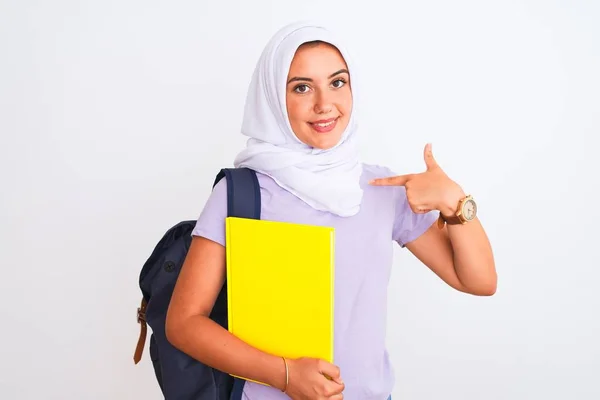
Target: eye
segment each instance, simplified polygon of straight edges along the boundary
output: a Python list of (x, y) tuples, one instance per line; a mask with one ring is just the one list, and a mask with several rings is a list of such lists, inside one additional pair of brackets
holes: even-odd
[(336, 79), (336, 80), (332, 82), (333, 87), (337, 89), (343, 87), (346, 83), (346, 81), (344, 79), (340, 78), (341, 79)]
[(309, 86), (305, 84), (300, 84), (294, 88), (294, 91), (301, 94), (306, 93), (309, 91)]

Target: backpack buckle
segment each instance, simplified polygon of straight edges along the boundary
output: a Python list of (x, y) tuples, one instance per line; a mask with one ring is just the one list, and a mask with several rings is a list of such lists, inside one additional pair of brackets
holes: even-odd
[(145, 320), (145, 313), (140, 306), (139, 308), (138, 306), (137, 311), (137, 323), (147, 322)]
[(138, 324), (139, 323), (146, 322), (146, 315), (145, 315), (147, 303), (146, 303), (145, 299), (143, 299), (140, 307), (137, 308), (137, 312), (136, 316)]

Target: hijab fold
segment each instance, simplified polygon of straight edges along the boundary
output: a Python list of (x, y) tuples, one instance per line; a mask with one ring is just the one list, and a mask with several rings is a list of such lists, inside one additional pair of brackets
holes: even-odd
[[(359, 183), (362, 170), (356, 139), (357, 86), (354, 74), (354, 67), (347, 51), (331, 31), (320, 25), (312, 23), (302, 22), (289, 25), (279, 30), (271, 39), (263, 51), (253, 74), (247, 96), (242, 125), (242, 134), (249, 137), (246, 147), (239, 153), (234, 162), (234, 167), (247, 167), (271, 177), (280, 186), (293, 194), (315, 209), (345, 217), (354, 215), (359, 211), (363, 193)], [(339, 142), (334, 148), (324, 150), (313, 148), (301, 142), (292, 131), (287, 114), (286, 99), (286, 81), (292, 60), (298, 47), (303, 43), (318, 40), (334, 45), (345, 59), (351, 78), (353, 106), (348, 125)]]

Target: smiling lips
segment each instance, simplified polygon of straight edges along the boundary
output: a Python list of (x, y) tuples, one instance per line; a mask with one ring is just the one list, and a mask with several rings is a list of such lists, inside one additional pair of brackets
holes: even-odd
[(332, 131), (335, 127), (337, 123), (338, 118), (329, 118), (331, 119), (320, 120), (312, 122), (309, 122), (309, 125), (316, 131), (320, 133), (326, 133)]

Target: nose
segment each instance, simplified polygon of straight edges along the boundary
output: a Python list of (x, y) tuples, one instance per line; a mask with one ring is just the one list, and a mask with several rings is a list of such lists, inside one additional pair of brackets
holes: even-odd
[(314, 111), (318, 114), (327, 114), (331, 112), (333, 108), (333, 104), (327, 93), (322, 92), (318, 92), (315, 98)]

